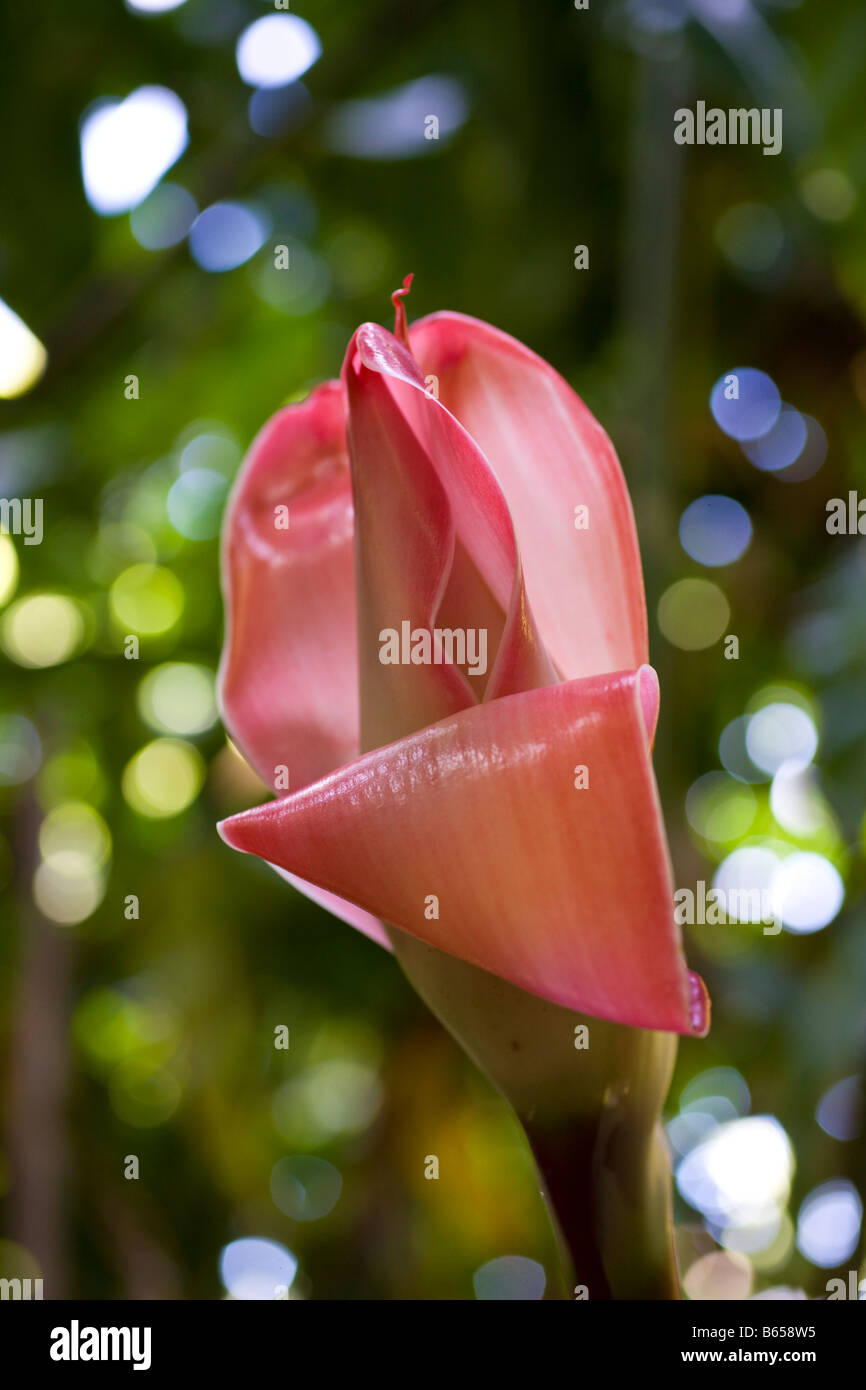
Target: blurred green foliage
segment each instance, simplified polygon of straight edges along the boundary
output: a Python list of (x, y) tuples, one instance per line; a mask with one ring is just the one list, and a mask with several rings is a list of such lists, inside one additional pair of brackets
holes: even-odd
[[(523, 1254), (553, 1268), (553, 1244), (517, 1123), (420, 1005), (387, 955), (305, 901), (263, 865), (230, 853), (215, 836), (214, 821), (266, 794), (230, 750), (207, 702), (222, 636), (217, 527), (225, 490), (254, 434), (273, 410), (338, 371), (350, 333), (365, 318), (390, 322), (389, 294), (412, 269), (411, 316), (449, 307), (490, 320), (538, 350), (572, 382), (616, 441), (632, 491), (646, 567), (652, 654), (663, 687), (657, 765), (678, 885), (711, 879), (716, 862), (749, 835), (826, 855), (844, 878), (845, 905), (824, 931), (766, 937), (756, 926), (687, 928), (687, 951), (715, 1000), (710, 1039), (682, 1044), (669, 1108), (698, 1073), (724, 1066), (746, 1078), (753, 1113), (777, 1116), (797, 1156), (789, 1212), (819, 1183), (845, 1178), (864, 1192), (866, 1135), (834, 1140), (815, 1121), (816, 1104), (834, 1082), (863, 1072), (866, 1041), (863, 820), (866, 779), (866, 632), (863, 540), (826, 533), (825, 502), (866, 484), (866, 198), (862, 101), (866, 15), (859, 2), (760, 6), (752, 28), (687, 18), (685, 3), (609, 3), (578, 13), (563, 0), (338, 4), (323, 0), (303, 8), (323, 43), (292, 122), (275, 138), (254, 133), (234, 54), (238, 33), (273, 8), (253, 0), (190, 0), (162, 16), (132, 12), (118, 0), (49, 1), (0, 13), (4, 154), (0, 294), (48, 348), (48, 369), (31, 391), (0, 405), (0, 494), (44, 498), (45, 542), (29, 548), (12, 537), (20, 572), (5, 594), (0, 671), (6, 786), (0, 786), (4, 1050), (6, 1057), (5, 1233), (44, 1269), (47, 1296), (220, 1298), (219, 1251), (239, 1236), (272, 1237), (298, 1256), (300, 1296), (383, 1299), (472, 1297), (472, 1272), (500, 1254)], [(138, 244), (127, 215), (101, 217), (86, 202), (79, 164), (79, 122), (92, 103), (153, 82), (177, 92), (189, 113), (189, 147), (167, 176), (204, 207), (222, 198), (250, 200), (270, 225), (263, 248), (235, 270), (210, 274), (193, 261), (186, 241), (158, 252)], [(688, 825), (686, 791), (719, 764), (719, 735), (765, 687), (783, 687), (813, 713), (819, 732), (818, 783), (826, 807), (819, 838), (780, 827), (761, 783), (747, 834), (709, 841)], [(707, 406), (712, 383), (738, 364), (758, 366), (827, 433), (827, 462), (800, 483), (761, 473), (717, 427)], [(395, 160), (335, 154), (329, 124), (340, 105), (433, 73), (461, 84), (468, 115), (456, 133)], [(754, 148), (681, 149), (672, 143), (672, 110), (695, 101), (785, 108), (785, 150), (775, 159)], [(703, 574), (725, 590), (740, 657), (674, 648), (654, 623), (658, 599), (671, 581)], [(709, 573), (679, 547), (676, 522), (688, 502), (708, 492), (736, 497), (750, 513), (755, 537), (741, 561)], [(273, 1166), (299, 1154), (327, 1160), (343, 1177), (338, 1204), (321, 1220), (294, 1220), (271, 1199)], [(789, 1231), (754, 1270), (755, 1288), (789, 1283), (820, 1297), (828, 1276), (795, 1248)], [(677, 1199), (684, 1264), (718, 1247), (696, 1212)], [(76, 873), (98, 904), (79, 921), (57, 921)], [(52, 664), (28, 664), (34, 623), (70, 655)], [(13, 605), (40, 593), (73, 600), (20, 619)], [(203, 493), (177, 488), (185, 463), (208, 473)], [(273, 245), (289, 245), (293, 267), (278, 282)], [(424, 1180), (425, 1155), (439, 1155), (440, 1181)], [(144, 685), (165, 662), (176, 685)], [(577, 243), (589, 246), (589, 271), (573, 268)], [(141, 1160), (137, 1183), (123, 1177), (128, 1154)], [(139, 659), (125, 659), (128, 633), (139, 634)], [(291, 1030), (288, 1051), (273, 1047), (279, 1024)]]

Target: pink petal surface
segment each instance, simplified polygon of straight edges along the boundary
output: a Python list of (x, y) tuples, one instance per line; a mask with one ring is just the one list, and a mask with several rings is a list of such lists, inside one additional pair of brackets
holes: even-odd
[[(410, 344), (424, 376), (436, 376), (440, 400), (466, 428), (492, 466), (514, 518), (526, 584), (543, 642), (564, 678), (638, 667), (647, 660), (647, 624), (641, 567), (633, 515), (623, 474), (608, 436), (570, 386), (543, 360), (522, 344), (488, 324), (461, 314), (442, 312), (417, 321), (409, 330)], [(589, 507), (589, 529), (574, 529), (575, 506)]]
[[(268, 422), (251, 447), (238, 478), (227, 513), (222, 565), (228, 623), (218, 684), (222, 717), (236, 744), (271, 787), (277, 766), (287, 766), (290, 788), (300, 788), (357, 755), (359, 748), (359, 713), (352, 498), (341, 387), (335, 382), (318, 387), (305, 402), (282, 409)], [(294, 887), (387, 948), (391, 947), (380, 921), (353, 905), (288, 875)], [(275, 507), (288, 506), (289, 530), (275, 527)]]
[[(302, 791), (224, 822), (219, 830), (228, 844), (271, 861), (437, 947), (566, 1007), (635, 1026), (698, 1034), (708, 1026), (705, 992), (686, 968), (673, 915), (673, 884), (648, 750), (639, 671), (633, 671), (546, 687), (465, 710), (397, 743), (375, 750)], [(589, 767), (590, 788), (575, 789), (574, 768)], [(439, 920), (424, 916), (430, 894), (439, 898)]]
[(358, 602), (358, 637), (363, 744), (367, 748), (394, 740), (476, 702), (478, 698), (461, 670), (452, 665), (383, 664), (380, 658), (380, 634), (388, 629), (399, 633), (405, 621), (411, 630), (432, 628), (449, 578), (455, 554), (455, 534), (449, 502), (432, 460), (393, 401), (385, 375), (366, 366), (358, 348), (363, 326), (350, 343), (342, 373), (348, 402), (348, 435), (355, 505)]
[[(269, 421), (252, 445), (233, 492), (224, 526), (223, 575), (228, 623), (219, 678), (221, 712), (233, 739), (269, 786), (274, 786), (274, 767), (286, 765), (291, 789), (299, 788), (356, 755), (360, 746), (352, 499), (341, 389), (337, 382), (318, 387), (304, 403), (284, 408)], [(289, 530), (275, 527), (275, 507), (288, 506)]]
[[(358, 328), (347, 354), (343, 373), (349, 404), (349, 442), (353, 469), (359, 572), (363, 740), (365, 748), (420, 727), (423, 693), (439, 687), (439, 718), (481, 697), (489, 698), (556, 681), (557, 675), (540, 641), (527, 596), (510, 511), (489, 462), (462, 426), (425, 387), (425, 380), (410, 352), (380, 325), (367, 323)], [(466, 560), (462, 592), (452, 592), (452, 612), (461, 614), (461, 627), (476, 627), (492, 606), (499, 609), (490, 676), (480, 689), (465, 677), (462, 691), (433, 670), (389, 674), (386, 680), (370, 658), (379, 615), (387, 609), (392, 616), (386, 626), (397, 627), (399, 615), (408, 616), (414, 595), (423, 595), (426, 625), (433, 625), (448, 577), (453, 577), (455, 546)], [(398, 682), (405, 698), (399, 716), (387, 691)], [(437, 592), (430, 563), (438, 556)], [(377, 721), (368, 738), (368, 713)], [(390, 708), (382, 709), (383, 694)]]

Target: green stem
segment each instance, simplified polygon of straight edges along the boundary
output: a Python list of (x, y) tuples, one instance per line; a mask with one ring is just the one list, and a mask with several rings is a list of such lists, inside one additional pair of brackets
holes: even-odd
[(570, 1286), (575, 1295), (590, 1296), (595, 1300), (609, 1300), (614, 1297), (605, 1270), (603, 1249), (594, 1229), (593, 1212), (594, 1165), (597, 1131), (592, 1122), (577, 1122), (570, 1127), (551, 1130), (525, 1122), (524, 1127), (540, 1173), (544, 1197), (561, 1246)]
[[(570, 1126), (550, 1130), (527, 1123), (525, 1129), (541, 1175), (548, 1206), (573, 1275), (574, 1296), (600, 1301), (613, 1299), (676, 1300), (680, 1295), (672, 1240), (669, 1161), (660, 1133), (648, 1152), (642, 1145), (612, 1160), (600, 1125), (586, 1118)], [(621, 1134), (617, 1149), (629, 1141)]]
[(678, 1299), (679, 1293), (672, 1236), (670, 1164), (658, 1120), (675, 1063), (676, 1035), (631, 1028), (580, 1015), (529, 994), (492, 975), (396, 931), (389, 932), (401, 966), (422, 998), (514, 1108), (524, 1127), (540, 1173), (544, 1195), (573, 1277), (569, 1287), (584, 1286), (588, 1299)]

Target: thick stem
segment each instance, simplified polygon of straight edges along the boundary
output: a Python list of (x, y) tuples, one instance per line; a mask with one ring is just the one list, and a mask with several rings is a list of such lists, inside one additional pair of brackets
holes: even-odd
[(584, 1286), (589, 1299), (677, 1299), (679, 1295), (672, 1236), (670, 1163), (658, 1120), (673, 1070), (677, 1040), (674, 1035), (631, 1028), (579, 1015), (529, 994), (492, 975), (396, 931), (389, 932), (402, 967), (420, 995), (515, 1109), (524, 1127), (540, 1171), (544, 1195), (574, 1275), (571, 1286)]
[(540, 1173), (543, 1193), (568, 1266), (569, 1283), (574, 1289), (574, 1296), (588, 1296), (596, 1300), (610, 1300), (614, 1297), (605, 1271), (604, 1254), (594, 1228), (593, 1211), (593, 1175), (597, 1130), (591, 1122), (577, 1122), (569, 1129), (550, 1130), (527, 1123), (524, 1127)]
[(669, 1160), (660, 1131), (648, 1149), (641, 1143), (633, 1154), (621, 1152), (626, 1136), (620, 1135), (618, 1162), (605, 1161), (604, 1127), (587, 1118), (553, 1130), (526, 1122), (525, 1129), (542, 1178), (545, 1199), (573, 1273), (574, 1296), (598, 1301), (614, 1299), (677, 1300), (680, 1296), (672, 1236)]

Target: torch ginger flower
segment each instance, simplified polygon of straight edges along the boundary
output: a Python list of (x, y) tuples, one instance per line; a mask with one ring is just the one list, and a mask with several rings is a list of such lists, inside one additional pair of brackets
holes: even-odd
[[(660, 695), (648, 658), (646, 609), (636, 532), (625, 481), (610, 439), (566, 382), (529, 348), (487, 324), (456, 313), (438, 312), (407, 328), (403, 299), (395, 293), (396, 333), (365, 322), (350, 341), (341, 377), (275, 414), (254, 442), (236, 485), (226, 521), (223, 563), (228, 626), (220, 680), (223, 717), (235, 741), (270, 786), (279, 768), (288, 769), (289, 794), (221, 823), (223, 840), (276, 866), (306, 892), (386, 946), (406, 934), (555, 1005), (632, 1027), (701, 1036), (709, 1023), (706, 990), (686, 967), (674, 915), (672, 874), (650, 754)], [(454, 635), (483, 632), (490, 665), (469, 664)], [(434, 631), (446, 635), (458, 660), (430, 659)]]

